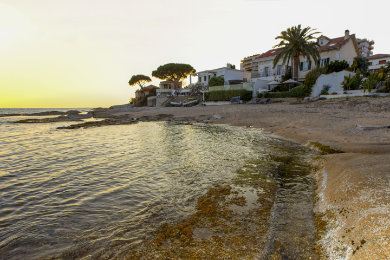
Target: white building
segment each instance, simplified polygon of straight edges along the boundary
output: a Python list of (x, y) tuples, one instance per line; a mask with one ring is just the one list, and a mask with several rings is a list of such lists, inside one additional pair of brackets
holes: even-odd
[(390, 62), (390, 54), (378, 54), (374, 55), (367, 57), (369, 61), (369, 71), (376, 71), (380, 69), (382, 67), (386, 66), (387, 63)]
[(231, 64), (227, 64), (227, 66), (225, 67), (220, 68), (212, 70), (207, 70), (191, 74), (191, 76), (197, 76), (198, 78), (198, 83), (196, 84), (200, 84), (204, 86), (208, 86), (208, 84), (209, 80), (213, 77), (217, 77), (222, 76), (224, 77), (224, 85), (227, 85), (241, 83), (244, 81), (244, 71), (240, 70), (234, 69)]
[[(348, 30), (346, 30), (344, 36), (336, 38), (329, 38), (323, 35), (318, 38), (318, 49), (320, 53), (320, 60), (318, 65), (321, 67), (325, 66), (333, 61), (346, 61), (350, 66), (353, 62), (354, 57), (358, 56), (360, 53), (356, 38), (354, 34), (350, 35)], [(258, 56), (256, 59), (258, 66), (258, 73), (252, 73), (252, 82), (255, 82), (259, 79), (263, 81), (276, 81), (280, 82), (281, 78), (286, 72), (286, 64), (282, 64), (282, 58), (274, 67), (273, 62), (276, 55), (280, 53), (282, 49), (272, 49)], [(298, 77), (300, 81), (303, 81), (306, 75), (309, 71), (317, 66), (314, 62), (314, 60), (307, 61), (303, 56), (300, 56), (300, 61), (298, 71)], [(291, 60), (288, 65), (291, 66)]]
[(365, 57), (369, 57), (369, 56), (373, 55), (373, 51), (375, 42), (371, 40), (372, 41), (365, 39), (357, 39), (357, 42), (361, 56)]

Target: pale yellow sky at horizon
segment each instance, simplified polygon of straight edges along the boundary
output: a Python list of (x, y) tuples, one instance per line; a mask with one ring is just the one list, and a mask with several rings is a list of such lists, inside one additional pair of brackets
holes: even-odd
[[(0, 107), (88, 107), (107, 106), (127, 103), (130, 97), (134, 96), (135, 88), (130, 88), (127, 82), (132, 75), (139, 74), (150, 75), (160, 65), (171, 62), (189, 63), (198, 71), (220, 67), (229, 62), (239, 67), (239, 62), (243, 57), (266, 51), (276, 44), (275, 37), (283, 30), (294, 25), (310, 26), (330, 37), (342, 36), (346, 28), (361, 38), (367, 38), (376, 41), (374, 53), (390, 53), (390, 36), (387, 32), (387, 15), (390, 5), (388, 0), (372, 0), (368, 6), (366, 1), (347, 1), (271, 0), (200, 0), (196, 1), (180, 0), (147, 0), (143, 1), (107, 0), (0, 0)], [(153, 84), (158, 84), (159, 80), (153, 77)]]

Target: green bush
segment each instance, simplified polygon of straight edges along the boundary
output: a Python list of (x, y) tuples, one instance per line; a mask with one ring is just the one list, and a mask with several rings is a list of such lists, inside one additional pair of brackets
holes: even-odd
[(307, 87), (305, 85), (301, 85), (291, 89), (290, 91), (291, 97), (303, 98), (307, 96), (307, 91), (308, 93)]
[(272, 90), (275, 92), (284, 92), (289, 91), (290, 87), (288, 84), (279, 84)]
[(341, 71), (349, 68), (349, 63), (348, 65), (347, 61), (343, 60), (344, 61), (333, 61), (328, 64), (325, 68), (326, 72), (326, 74), (329, 74), (335, 72), (339, 72)]
[(360, 87), (362, 83), (363, 78), (360, 73), (358, 73), (354, 75), (356, 76), (347, 75), (349, 76), (344, 76), (344, 80), (342, 83), (343, 89), (346, 90), (358, 90)]
[(267, 92), (263, 94), (264, 98), (286, 98), (291, 97), (290, 94), (290, 92), (286, 91), (282, 92)]
[(240, 96), (241, 99), (245, 101), (247, 101), (251, 100), (252, 96), (252, 91), (250, 91), (243, 89), (239, 89), (241, 90), (221, 90), (208, 92), (206, 96), (205, 97), (207, 101), (230, 101), (232, 97)]
[(371, 90), (376, 88), (380, 80), (380, 78), (379, 74), (373, 73), (375, 74), (370, 74), (367, 78), (363, 83), (363, 86), (364, 92), (369, 91), (367, 92), (371, 92)]
[(321, 74), (324, 74), (326, 69), (324, 68), (316, 68), (307, 73), (304, 83), (305, 89), (305, 96), (310, 96), (312, 89), (318, 78)]
[(218, 86), (223, 86), (225, 81), (224, 82), (224, 77), (222, 76), (217, 76), (219, 77), (214, 77), (210, 78), (208, 85), (209, 87)]
[(324, 85), (321, 91), (320, 95), (329, 95), (329, 92), (328, 92), (330, 88), (330, 86), (328, 85)]
[(290, 91), (287, 91), (273, 92), (259, 93), (258, 96), (260, 98), (286, 98), (293, 97), (300, 98), (304, 98), (306, 94), (307, 90), (306, 91), (306, 86), (303, 85), (292, 88)]
[(351, 66), (352, 71), (356, 72), (356, 73), (360, 72), (361, 73), (364, 75), (366, 75), (368, 70), (369, 65), (369, 61), (366, 57), (360, 56), (356, 56), (358, 57), (355, 57), (352, 65)]

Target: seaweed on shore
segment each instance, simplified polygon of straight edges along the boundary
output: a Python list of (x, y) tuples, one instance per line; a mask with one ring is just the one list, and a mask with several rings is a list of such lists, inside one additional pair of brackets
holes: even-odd
[(331, 148), (330, 146), (324, 145), (318, 142), (310, 142), (310, 146), (311, 145), (317, 149), (322, 155), (334, 154), (339, 153), (344, 153), (343, 151)]
[(165, 223), (158, 227), (154, 237), (133, 249), (126, 257), (127, 259), (152, 258), (162, 258), (166, 259), (177, 258), (212, 258), (252, 259), (259, 255), (261, 249), (264, 245), (270, 212), (272, 207), (277, 184), (271, 181), (271, 178), (253, 173), (258, 178), (254, 178), (249, 172), (258, 171), (251, 161), (244, 166), (245, 170), (238, 171), (238, 175), (232, 184), (223, 183), (214, 185), (202, 196), (198, 198), (194, 214), (179, 222), (173, 223)]

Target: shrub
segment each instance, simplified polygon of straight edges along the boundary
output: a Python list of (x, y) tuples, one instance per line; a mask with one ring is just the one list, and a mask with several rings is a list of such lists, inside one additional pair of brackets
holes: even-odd
[(355, 72), (360, 72), (364, 75), (366, 75), (368, 70), (369, 64), (369, 60), (365, 57), (362, 56), (358, 56), (354, 58), (354, 61), (351, 67), (351, 69)]
[(147, 104), (147, 97), (146, 96), (138, 98), (133, 101), (134, 107), (139, 107), (146, 106)]
[(290, 97), (303, 98), (305, 97), (306, 89), (304, 85), (303, 85), (292, 88), (290, 91), (274, 92), (267, 92), (262, 95), (262, 97), (267, 98), (286, 98)]
[(329, 94), (328, 90), (329, 92), (330, 86), (328, 85), (324, 85), (321, 91), (320, 95), (328, 95)]
[(335, 72), (339, 72), (341, 71), (349, 68), (349, 63), (348, 65), (347, 61), (343, 60), (344, 61), (333, 61), (330, 63), (325, 67), (326, 73), (327, 74), (329, 74)]
[(362, 83), (362, 81), (363, 77), (359, 74), (361, 73), (357, 73), (356, 75), (352, 77), (351, 75), (345, 76), (344, 75), (344, 80), (342, 83), (343, 89), (346, 90), (355, 90), (359, 89)]
[(245, 101), (247, 101), (251, 100), (252, 96), (252, 91), (250, 91), (243, 89), (239, 89), (241, 90), (224, 90), (212, 91), (208, 93), (207, 94), (205, 97), (207, 101), (230, 101), (232, 97), (240, 96), (241, 99)]
[(318, 78), (321, 74), (324, 74), (325, 69), (323, 68), (316, 68), (307, 73), (304, 83), (305, 89), (305, 96), (310, 96), (312, 89), (312, 88), (315, 84)]
[(372, 89), (375, 89), (380, 79), (379, 75), (377, 74), (372, 74), (367, 77), (367, 78), (363, 83), (363, 87), (365, 93), (366, 89), (368, 92), (371, 92)]
[(300, 85), (302, 86), (298, 86), (291, 89), (290, 92), (291, 97), (304, 98), (306, 95), (307, 91), (307, 87), (304, 85)]
[(388, 93), (390, 92), (390, 78), (388, 78), (388, 79), (384, 81), (384, 85), (385, 87), (383, 92)]
[(282, 92), (267, 92), (263, 94), (264, 98), (284, 98), (291, 97), (290, 94), (290, 92), (286, 91)]
[(209, 87), (218, 86), (223, 86), (224, 84), (224, 78), (223, 76), (220, 76), (216, 77), (212, 77), (209, 81), (208, 85)]
[(289, 88), (288, 84), (279, 84), (272, 90), (275, 92), (282, 92), (289, 91), (290, 87)]

